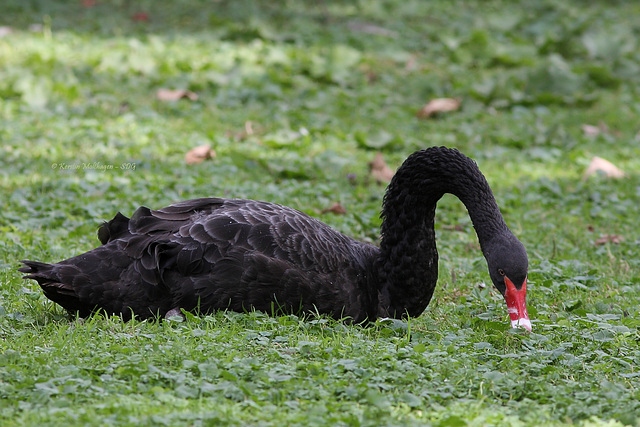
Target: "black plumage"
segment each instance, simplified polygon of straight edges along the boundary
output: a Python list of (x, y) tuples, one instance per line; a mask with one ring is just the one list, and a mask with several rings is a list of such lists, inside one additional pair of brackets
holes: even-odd
[[(119, 213), (99, 228), (98, 236), (103, 246), (53, 265), (28, 260), (20, 270), (39, 283), (47, 297), (69, 310), (87, 316), (98, 308), (124, 318), (162, 316), (176, 308), (207, 313), (219, 309), (322, 313), (359, 322), (384, 317), (419, 316), (427, 306), (436, 284), (438, 259), (434, 227), (435, 204), (446, 193), (453, 193), (466, 205), (474, 225), (494, 283), (507, 300), (510, 314), (517, 310), (516, 324), (531, 328), (523, 301), (526, 290), (527, 256), (523, 246), (507, 227), (487, 182), (474, 162), (454, 149), (435, 147), (412, 154), (397, 171), (388, 188), (383, 203), (380, 247), (357, 241), (334, 230), (325, 224), (295, 209), (262, 201), (208, 198), (185, 201), (157, 210), (139, 207), (130, 219)], [(508, 280), (514, 283), (521, 307), (513, 308), (508, 298)]]

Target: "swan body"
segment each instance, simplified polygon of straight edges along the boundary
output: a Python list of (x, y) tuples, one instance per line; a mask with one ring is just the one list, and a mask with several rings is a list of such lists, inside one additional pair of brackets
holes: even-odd
[(185, 201), (157, 210), (139, 207), (130, 219), (119, 213), (99, 229), (98, 236), (102, 245), (88, 252), (55, 264), (26, 261), (20, 271), (38, 282), (47, 297), (70, 311), (86, 316), (98, 309), (130, 319), (165, 315), (178, 309), (206, 313), (221, 309), (242, 311), (254, 309), (269, 312), (317, 312), (358, 322), (384, 317), (419, 316), (428, 305), (436, 285), (438, 260), (434, 227), (436, 202), (446, 193), (454, 193), (466, 205), (477, 233), (492, 281), (505, 298), (512, 325), (532, 330), (525, 303), (528, 261), (524, 247), (506, 225), (487, 182), (473, 161), (456, 150), (443, 147), (435, 147), (413, 153), (397, 171), (384, 196), (380, 246), (359, 242), (336, 231), (325, 224), (297, 210), (276, 204), (251, 200), (204, 198)]

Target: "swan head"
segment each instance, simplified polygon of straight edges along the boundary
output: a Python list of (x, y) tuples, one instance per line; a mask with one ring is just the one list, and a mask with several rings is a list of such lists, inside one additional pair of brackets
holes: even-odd
[(528, 315), (526, 304), (528, 262), (527, 254), (523, 245), (516, 237), (510, 234), (500, 239), (494, 239), (483, 249), (487, 262), (490, 276), (494, 285), (504, 297), (511, 322), (513, 328), (522, 327), (530, 331), (532, 330), (531, 322)]

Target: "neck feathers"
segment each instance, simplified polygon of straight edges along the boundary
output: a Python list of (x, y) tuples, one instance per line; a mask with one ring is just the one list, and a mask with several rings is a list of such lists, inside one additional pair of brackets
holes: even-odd
[(482, 247), (494, 237), (509, 231), (487, 182), (475, 162), (454, 149), (435, 147), (412, 154), (397, 171), (388, 188), (383, 202), (379, 270), (381, 282), (381, 306), (388, 307), (388, 315), (397, 317), (406, 314), (417, 316), (425, 309), (431, 298), (437, 279), (438, 256), (436, 246), (434, 224), (435, 210), (438, 200), (446, 193), (454, 194), (466, 205)]

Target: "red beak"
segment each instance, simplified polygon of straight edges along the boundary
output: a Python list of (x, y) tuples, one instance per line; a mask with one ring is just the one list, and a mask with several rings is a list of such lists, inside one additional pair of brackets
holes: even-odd
[(511, 324), (513, 328), (519, 327), (523, 327), (529, 331), (532, 331), (531, 323), (527, 312), (526, 303), (526, 286), (527, 280), (525, 279), (520, 290), (518, 290), (510, 279), (505, 276), (504, 278), (506, 287), (506, 291), (504, 297), (508, 308), (508, 312), (511, 320)]

